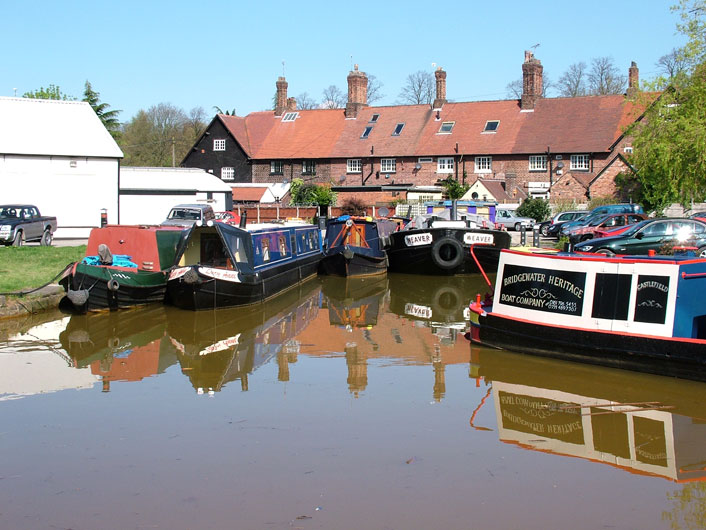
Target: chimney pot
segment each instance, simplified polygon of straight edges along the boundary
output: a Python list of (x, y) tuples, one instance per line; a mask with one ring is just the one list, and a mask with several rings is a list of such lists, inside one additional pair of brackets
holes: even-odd
[(639, 90), (639, 70), (635, 61), (632, 61), (629, 70), (628, 82), (627, 97), (634, 97)]
[(286, 81), (285, 77), (281, 76), (277, 78), (276, 87), (277, 91), (276, 94), (275, 117), (281, 116), (287, 108), (287, 90), (288, 84)]
[(522, 66), (523, 78), (523, 90), (521, 100), (521, 110), (530, 110), (534, 109), (537, 100), (542, 97), (543, 91), (543, 68), (540, 61), (536, 59), (531, 51), (525, 51), (525, 61)]
[(349, 72), (347, 79), (348, 83), (348, 98), (345, 110), (345, 118), (356, 118), (361, 108), (367, 106), (367, 92), (368, 78), (365, 72), (358, 71), (358, 65), (356, 64), (353, 71)]
[(433, 103), (433, 109), (441, 109), (446, 102), (446, 72), (439, 66), (435, 72), (436, 86), (436, 97)]

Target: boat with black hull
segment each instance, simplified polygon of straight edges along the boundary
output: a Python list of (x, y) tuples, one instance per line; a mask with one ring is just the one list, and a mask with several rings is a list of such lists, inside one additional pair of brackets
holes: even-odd
[(511, 237), (509, 232), (476, 227), (476, 223), (469, 220), (452, 220), (440, 219), (434, 216), (419, 216), (406, 225), (404, 229), (390, 234), (390, 246), (387, 250), (390, 272), (396, 272), (432, 275), (453, 275), (495, 271), (501, 250), (511, 247)]
[(300, 222), (257, 224), (247, 225), (245, 229), (222, 223), (209, 223), (203, 226), (194, 226), (189, 230), (177, 252), (176, 265), (170, 274), (167, 286), (167, 302), (184, 309), (199, 310), (248, 305), (262, 302), (283, 292), (316, 275), (322, 254), (320, 230), (317, 226)]
[(703, 301), (706, 293), (706, 260), (689, 256), (619, 256), (611, 258), (600, 255), (573, 253), (550, 254), (502, 251), (492, 301), (483, 303), (479, 294), (471, 306), (471, 340), (484, 345), (527, 353), (694, 379), (706, 380), (706, 305)]
[(345, 215), (327, 221), (323, 255), (320, 268), (321, 274), (344, 276), (365, 276), (385, 274), (389, 265), (385, 249), (389, 244), (389, 235), (397, 229), (399, 225), (392, 221), (385, 219), (374, 219), (370, 217), (357, 217)]
[(163, 303), (169, 269), (173, 265), (178, 245), (183, 234), (183, 227), (131, 225), (109, 225), (104, 227), (92, 229), (87, 245), (86, 257), (67, 268), (59, 281), (67, 293), (62, 305), (78, 312), (108, 309), (113, 310), (151, 303)]

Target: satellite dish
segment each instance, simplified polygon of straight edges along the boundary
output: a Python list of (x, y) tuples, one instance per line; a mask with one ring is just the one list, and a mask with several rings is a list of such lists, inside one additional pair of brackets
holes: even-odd
[(339, 182), (344, 182), (346, 179), (346, 175), (344, 174), (339, 177)]
[(384, 207), (379, 208), (378, 210), (378, 214), (382, 217), (387, 217), (389, 214), (389, 210), (388, 208), (383, 206)]

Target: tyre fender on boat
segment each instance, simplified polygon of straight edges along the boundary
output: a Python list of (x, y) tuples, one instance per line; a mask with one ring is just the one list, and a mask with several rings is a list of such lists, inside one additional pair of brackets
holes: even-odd
[(445, 236), (434, 242), (431, 248), (431, 256), (433, 261), (439, 268), (447, 270), (458, 267), (462, 262), (464, 258), (463, 253), (463, 246), (459, 241), (449, 236)]
[(116, 292), (119, 290), (120, 286), (119, 282), (116, 279), (112, 278), (107, 282), (107, 288), (109, 291)]

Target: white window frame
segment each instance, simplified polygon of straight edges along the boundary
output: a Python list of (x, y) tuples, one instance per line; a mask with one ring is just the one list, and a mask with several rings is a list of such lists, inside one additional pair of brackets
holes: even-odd
[(214, 151), (225, 151), (226, 149), (226, 140), (224, 139), (214, 139), (213, 148)]
[[(270, 162), (270, 174), (273, 175), (283, 175), (284, 166), (283, 161), (279, 160), (274, 160)], [(278, 167), (279, 165), (279, 171), (278, 169), (277, 165)]]
[(316, 161), (314, 160), (303, 160), (302, 163), (302, 174), (305, 175), (316, 175)]
[(581, 171), (590, 171), (590, 155), (586, 154), (572, 154), (570, 158), (570, 170)]
[(419, 157), (418, 159), (418, 163), (422, 164), (427, 163), (432, 163), (433, 161), (433, 157)]
[[(487, 120), (486, 123), (482, 132), (486, 134), (492, 134), (496, 133), (499, 127), (500, 121), (498, 120)], [(488, 126), (492, 123), (496, 124), (494, 128), (489, 130)]]
[(446, 174), (453, 174), (455, 165), (453, 157), (439, 157), (437, 160), (437, 173)]
[(372, 131), (373, 130), (373, 126), (366, 126), (363, 132), (360, 137), (362, 139), (367, 139)]
[(233, 167), (222, 167), (221, 170), (221, 179), (225, 181), (230, 181), (235, 180), (235, 171)]
[[(442, 123), (437, 134), (451, 134), (455, 125), (455, 121), (448, 121), (446, 122), (442, 122)], [(449, 126), (449, 130), (447, 131), (442, 130), (445, 126)]]
[(396, 173), (396, 158), (384, 158), (380, 160), (381, 173)]
[(492, 156), (476, 156), (475, 159), (475, 164), (474, 173), (492, 173)]
[(347, 164), (346, 173), (362, 173), (362, 160), (358, 158), (359, 159), (347, 159)]
[(404, 121), (399, 123), (397, 123), (391, 135), (394, 136), (399, 136), (403, 130), (405, 125)]
[(295, 120), (298, 116), (298, 112), (289, 112), (284, 114), (281, 121), (284, 122), (291, 122)]
[(528, 167), (529, 171), (547, 171), (547, 155), (529, 155), (529, 165)]
[(624, 152), (629, 154), (632, 153), (633, 153), (633, 147), (631, 146), (625, 146), (624, 148)]

